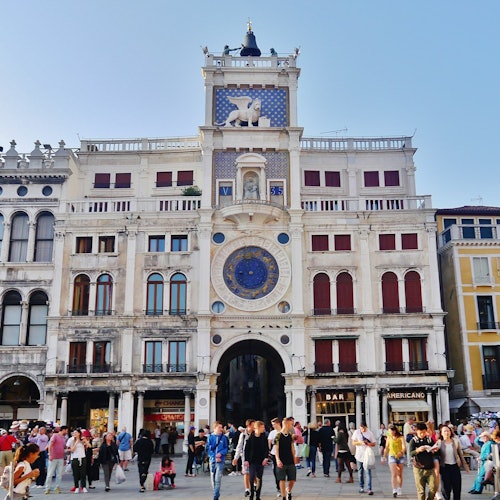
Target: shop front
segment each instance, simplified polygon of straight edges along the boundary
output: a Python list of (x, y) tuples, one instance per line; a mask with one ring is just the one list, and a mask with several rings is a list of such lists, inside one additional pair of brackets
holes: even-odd
[(389, 422), (393, 423), (402, 428), (405, 422), (412, 416), (418, 422), (425, 422), (432, 418), (432, 401), (428, 402), (428, 395), (426, 391), (418, 388), (412, 389), (405, 388), (403, 389), (392, 389), (387, 392), (387, 403), (389, 407)]
[(322, 422), (327, 418), (329, 418), (333, 426), (336, 420), (340, 420), (344, 424), (347, 429), (349, 422), (356, 422), (356, 399), (354, 391), (342, 390), (325, 389), (315, 391), (315, 398), (316, 420)]

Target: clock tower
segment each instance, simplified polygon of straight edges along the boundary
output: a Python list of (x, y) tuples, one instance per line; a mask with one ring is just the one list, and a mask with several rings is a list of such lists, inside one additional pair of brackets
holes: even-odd
[[(206, 360), (210, 360), (210, 374), (197, 387), (197, 413), (201, 419), (215, 416), (228, 420), (244, 421), (249, 416), (269, 419), (291, 413), (302, 420), (306, 419), (304, 378), (297, 375), (304, 357), (304, 346), (302, 274), (303, 264), (299, 153), (302, 128), (297, 126), (297, 89), (300, 70), (297, 66), (298, 49), (289, 55), (281, 56), (272, 49), (268, 55), (262, 55), (250, 24), (239, 55), (232, 55), (228, 46), (219, 57), (204, 48), (205, 64), (202, 70), (205, 86), (205, 124), (201, 127), (203, 176), (200, 236), (200, 269), (211, 269), (200, 280), (198, 354), (199, 371), (207, 372)], [(245, 401), (240, 401), (241, 395), (232, 391), (233, 387), (252, 388)], [(253, 412), (245, 415), (245, 405), (253, 400)], [(280, 389), (276, 394), (266, 390), (270, 384)], [(255, 401), (267, 402), (259, 409), (255, 408)], [(247, 366), (248, 370), (236, 370), (236, 366)]]

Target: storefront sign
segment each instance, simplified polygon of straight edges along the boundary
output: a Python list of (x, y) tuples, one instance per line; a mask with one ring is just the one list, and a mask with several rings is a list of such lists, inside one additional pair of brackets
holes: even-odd
[(148, 400), (144, 401), (144, 407), (163, 408), (183, 408), (185, 403), (184, 400), (178, 399), (168, 399), (164, 400)]
[(426, 393), (422, 391), (416, 391), (414, 392), (409, 391), (405, 392), (390, 392), (386, 395), (388, 400), (426, 400)]
[[(180, 422), (184, 422), (184, 413), (155, 413), (157, 414), (144, 415), (144, 421), (161, 421)], [(194, 421), (194, 413), (190, 413), (190, 421)]]

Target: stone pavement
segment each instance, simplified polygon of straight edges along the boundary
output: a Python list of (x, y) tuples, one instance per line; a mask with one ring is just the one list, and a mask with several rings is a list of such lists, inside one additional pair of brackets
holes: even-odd
[[(147, 491), (139, 494), (139, 487), (137, 466), (131, 462), (127, 476), (127, 481), (119, 485), (115, 483), (113, 474), (110, 492), (105, 493), (102, 469), (100, 475), (100, 480), (93, 484), (97, 487), (82, 496), (88, 499), (129, 500), (133, 499), (144, 500), (186, 499), (204, 499), (211, 500), (213, 496), (208, 473), (201, 473), (195, 477), (184, 477), (186, 457), (174, 457), (177, 473), (176, 483), (177, 488), (173, 490)], [(389, 470), (388, 466), (378, 463), (372, 472), (374, 496), (370, 497), (366, 494), (360, 494), (356, 474), (354, 484), (335, 483), (335, 468), (332, 460), (331, 477), (324, 479), (320, 465), (316, 478), (306, 477), (306, 468), (297, 470), (297, 482), (293, 490), (293, 500), (344, 499), (393, 498)], [(221, 493), (221, 500), (232, 499), (244, 499), (243, 476), (224, 476), (222, 480)], [(76, 496), (68, 491), (73, 486), (71, 473), (64, 473), (62, 494), (44, 495), (44, 489), (33, 488), (29, 491), (34, 500), (50, 499), (55, 500), (68, 500)], [(476, 471), (472, 471), (470, 474), (462, 473), (462, 500), (491, 500), (494, 492), (490, 489), (481, 495), (471, 495), (467, 493), (471, 487)], [(262, 492), (262, 500), (277, 500), (272, 467), (265, 467)], [(416, 490), (411, 467), (405, 467), (402, 500), (417, 499)], [(159, 469), (160, 457), (154, 457), (150, 469), (153, 473)], [(343, 480), (347, 480), (347, 473), (343, 473)]]

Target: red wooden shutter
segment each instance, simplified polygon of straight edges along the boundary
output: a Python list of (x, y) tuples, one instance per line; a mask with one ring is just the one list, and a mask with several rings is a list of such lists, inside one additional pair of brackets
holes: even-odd
[(386, 371), (401, 371), (403, 368), (402, 339), (400, 338), (385, 338), (386, 362)]
[(333, 372), (332, 342), (332, 340), (315, 340), (315, 373), (329, 373)]
[(356, 346), (356, 339), (338, 339), (339, 353), (339, 372), (353, 372), (357, 371)]
[(397, 276), (391, 272), (386, 272), (382, 277), (382, 289), (383, 311), (385, 313), (400, 313), (399, 306), (398, 283)]
[(350, 274), (346, 272), (338, 274), (336, 283), (337, 303), (337, 314), (354, 314), (353, 295), (353, 287), (352, 278)]
[(422, 307), (421, 284), (420, 277), (418, 273), (414, 271), (409, 271), (405, 276), (405, 286), (406, 308), (406, 313), (417, 312), (422, 312)]
[(314, 315), (331, 315), (331, 305), (330, 282), (328, 275), (321, 273), (314, 277), (313, 285)]

